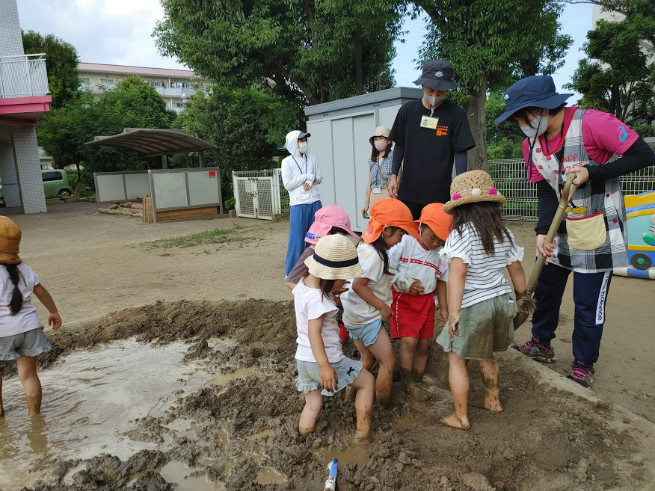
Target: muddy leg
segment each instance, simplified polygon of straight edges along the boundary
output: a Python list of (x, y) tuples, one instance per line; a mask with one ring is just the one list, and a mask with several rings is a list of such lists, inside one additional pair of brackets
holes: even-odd
[(452, 351), (449, 354), (449, 378), (450, 388), (454, 406), (454, 412), (441, 419), (443, 423), (451, 427), (464, 430), (468, 430), (470, 426), (467, 410), (469, 387), (469, 377), (468, 368), (465, 360)]
[(323, 397), (319, 390), (314, 390), (305, 394), (305, 405), (301, 414), (299, 422), (299, 433), (302, 437), (313, 433), (317, 419), (322, 407), (323, 401)]
[(502, 412), (504, 409), (499, 399), (499, 371), (497, 359), (495, 357), (490, 360), (480, 361), (479, 366), (480, 372), (482, 376), (485, 392), (484, 400), (474, 402), (473, 405), (487, 410), (493, 412)]
[(415, 360), (415, 354), (418, 343), (418, 339), (409, 337), (402, 337), (399, 352), (399, 366), (400, 368), (403, 386), (407, 388), (415, 381), (412, 373)]
[[(354, 343), (357, 349), (360, 354), (360, 361), (362, 362), (363, 368), (370, 372), (373, 365), (375, 361), (375, 357), (367, 347), (365, 346), (363, 341), (353, 339), (353, 343)], [(357, 391), (357, 388), (353, 387), (351, 383), (345, 390), (344, 399), (345, 402), (353, 402), (355, 399)]]
[(418, 342), (414, 359), (413, 369), (414, 375), (414, 380), (417, 382), (421, 382), (426, 370), (428, 357), (428, 351), (429, 343), (430, 339), (419, 339)]
[(362, 370), (350, 386), (357, 389), (355, 401), (355, 405), (357, 424), (357, 428), (356, 439), (370, 440), (370, 429), (372, 408), (375, 391), (375, 379), (371, 373), (366, 370)]
[(380, 329), (379, 335), (377, 341), (368, 348), (378, 361), (379, 365), (376, 382), (376, 401), (381, 405), (386, 407), (389, 403), (392, 386), (392, 377), (395, 364), (395, 356), (393, 352), (391, 343), (388, 335), (384, 329)]
[(39, 377), (38, 378), (36, 367), (36, 357), (21, 356), (17, 360), (17, 365), (18, 375), (23, 385), (26, 400), (28, 408), (28, 412), (30, 416), (40, 413), (42, 397), (42, 389)]

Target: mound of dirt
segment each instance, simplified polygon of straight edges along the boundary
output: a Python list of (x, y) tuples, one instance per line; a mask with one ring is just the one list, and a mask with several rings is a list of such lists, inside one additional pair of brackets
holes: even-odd
[[(132, 336), (149, 343), (189, 342), (188, 359), (193, 359), (216, 377), (192, 395), (180, 399), (162, 418), (142, 418), (129, 438), (161, 444), (161, 450), (140, 452), (126, 461), (104, 454), (85, 461), (49, 460), (41, 464), (54, 469), (55, 481), (38, 485), (39, 490), (128, 488), (133, 489), (171, 489), (158, 470), (167, 462), (182, 462), (211, 481), (220, 481), (228, 489), (319, 489), (327, 476), (325, 465), (333, 457), (339, 457), (338, 489), (477, 489), (596, 489), (645, 487), (651, 476), (643, 461), (634, 457), (635, 433), (618, 427), (612, 406), (587, 400), (549, 386), (508, 358), (501, 359), (501, 396), (506, 409), (501, 415), (471, 408), (472, 429), (466, 433), (439, 425), (439, 416), (449, 410), (446, 356), (433, 342), (430, 351), (429, 377), (426, 383), (427, 401), (413, 400), (394, 384), (394, 402), (389, 410), (375, 405), (372, 422), (373, 441), (369, 444), (354, 443), (354, 406), (338, 398), (327, 398), (314, 435), (306, 439), (298, 437), (297, 422), (304, 401), (294, 388), (295, 321), (292, 303), (250, 300), (242, 302), (191, 302), (159, 303), (118, 312), (73, 333), (61, 332), (52, 336), (53, 350), (39, 361), (44, 368), (70, 351)], [(472, 400), (482, 396), (482, 387), (476, 367), (471, 366)], [(189, 424), (183, 433), (174, 429), (180, 420)]]

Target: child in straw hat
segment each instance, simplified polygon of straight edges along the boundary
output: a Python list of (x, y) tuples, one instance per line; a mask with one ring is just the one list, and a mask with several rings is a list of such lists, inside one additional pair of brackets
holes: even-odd
[(452, 216), (444, 212), (442, 203), (431, 203), (423, 208), (418, 224), (419, 241), (409, 235), (403, 236), (401, 242), (389, 251), (390, 267), (399, 270), (392, 280), (392, 294), (391, 339), (401, 339), (399, 361), (403, 385), (413, 394), (418, 394), (416, 383), (421, 381), (426, 370), (429, 341), (434, 337), (435, 304), (434, 300), (435, 292), (440, 306), (440, 315), (445, 325), (448, 317), (446, 301), (446, 284), (448, 272), (448, 263), (440, 257), (440, 252), (449, 234), (452, 223)]
[[(53, 299), (41, 283), (36, 273), (28, 266), (22, 262), (18, 254), (21, 235), (20, 227), (12, 220), (0, 215), (0, 264), (5, 267), (0, 267), (0, 360), (16, 360), (18, 372), (23, 386), (29, 414), (31, 416), (39, 413), (42, 399), (42, 390), (36, 367), (37, 356), (52, 349), (43, 333), (43, 327), (37, 315), (35, 306), (31, 302), (33, 292), (49, 312), (48, 323), (55, 330), (59, 328), (62, 322)], [(1, 392), (2, 381), (0, 378), (0, 416), (4, 415)]]
[(499, 368), (493, 351), (505, 351), (513, 341), (513, 317), (515, 313), (515, 302), (509, 295), (512, 288), (504, 276), (504, 269), (508, 271), (516, 292), (519, 296), (525, 291), (526, 283), (522, 265), (523, 249), (516, 244), (513, 234), (502, 222), (499, 208), (506, 200), (495, 187), (488, 173), (478, 170), (464, 173), (456, 177), (451, 184), (451, 200), (444, 205), (444, 211), (453, 214), (453, 228), (441, 253), (449, 262), (448, 299), (449, 318), (437, 341), (449, 355), (449, 381), (455, 411), (442, 419), (443, 424), (466, 431), (470, 426), (467, 409), (469, 388), (468, 360), (477, 360), (484, 384), (485, 398), (474, 405), (493, 412), (503, 412), (503, 407), (499, 399)]
[(376, 401), (382, 405), (388, 405), (390, 397), (395, 359), (389, 335), (382, 327), (382, 321), (387, 321), (391, 315), (391, 277), (389, 271), (389, 260), (387, 251), (400, 242), (403, 236), (407, 233), (418, 239), (418, 231), (408, 207), (397, 199), (388, 198), (376, 202), (370, 209), (371, 217), (362, 235), (363, 240), (358, 246), (357, 250), (363, 273), (354, 278), (348, 291), (341, 295), (344, 312), (343, 318), (345, 326), (358, 350), (365, 368), (370, 369), (376, 359), (379, 363), (376, 384)]
[(357, 252), (352, 241), (339, 234), (322, 237), (317, 243), (313, 255), (305, 260), (309, 273), (298, 282), (293, 291), (297, 330), (297, 349), (295, 357), (298, 371), (296, 382), (298, 390), (305, 394), (305, 404), (299, 420), (299, 433), (303, 436), (313, 433), (323, 402), (323, 396), (331, 396), (349, 385), (358, 389), (355, 403), (357, 426), (356, 438), (370, 438), (370, 423), (374, 392), (374, 378), (359, 362), (345, 357), (339, 339), (339, 331), (336, 320), (337, 307), (331, 292), (342, 287), (348, 279), (361, 274)]

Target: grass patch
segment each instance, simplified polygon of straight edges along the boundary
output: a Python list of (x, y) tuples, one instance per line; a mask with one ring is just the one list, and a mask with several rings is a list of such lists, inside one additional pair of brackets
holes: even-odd
[(235, 227), (231, 229), (218, 229), (205, 231), (182, 236), (171, 237), (143, 243), (150, 248), (162, 248), (166, 249), (173, 248), (180, 248), (191, 247), (206, 244), (214, 244), (237, 243), (242, 245), (255, 239), (254, 237), (246, 237), (237, 235), (237, 230), (244, 227)]

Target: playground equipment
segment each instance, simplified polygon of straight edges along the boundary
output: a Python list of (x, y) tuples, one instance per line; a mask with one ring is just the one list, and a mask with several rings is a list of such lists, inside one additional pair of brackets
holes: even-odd
[(624, 198), (626, 207), (628, 246), (628, 260), (630, 265), (626, 268), (616, 268), (615, 273), (624, 276), (651, 279), (655, 279), (655, 190), (635, 195), (629, 195)]

